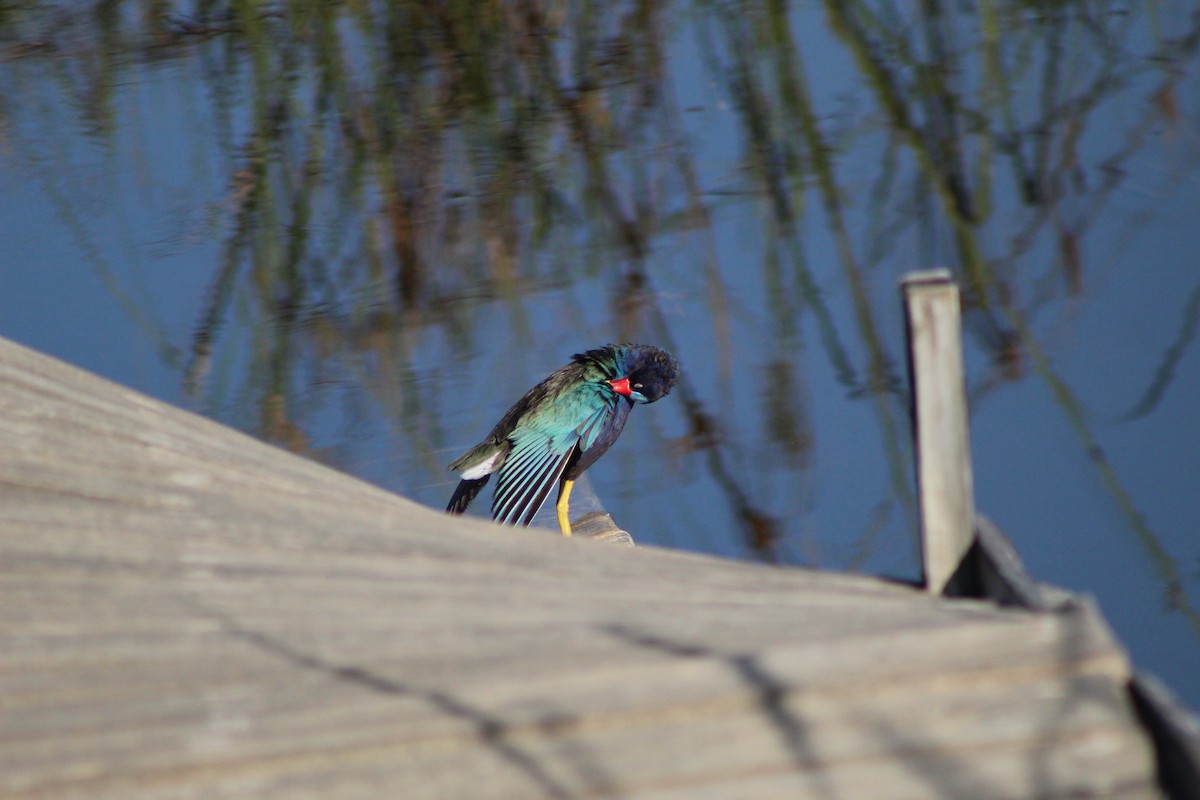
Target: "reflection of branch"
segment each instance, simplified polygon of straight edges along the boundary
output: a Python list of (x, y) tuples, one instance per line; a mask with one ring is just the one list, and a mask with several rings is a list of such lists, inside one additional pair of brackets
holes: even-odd
[(1018, 319), (1015, 324), (1022, 332), (1026, 349), (1035, 368), (1051, 390), (1079, 439), (1084, 451), (1099, 473), (1102, 484), (1115, 501), (1119, 510), (1147, 554), (1164, 587), (1164, 595), (1167, 606), (1182, 613), (1196, 634), (1200, 636), (1200, 612), (1191, 606), (1178, 566), (1154, 533), (1117, 476), (1115, 470), (1091, 430), (1080, 402), (1073, 392), (1051, 367), (1048, 359), (1030, 333)]
[(129, 292), (124, 289), (119, 278), (69, 197), (51, 179), (45, 179), (43, 188), (67, 228), (71, 232), (87, 263), (91, 266), (97, 277), (131, 321), (136, 326), (153, 342), (163, 363), (173, 368), (177, 367), (182, 357), (180, 349), (174, 345), (160, 323), (155, 319), (148, 302), (140, 302)]
[[(782, 241), (802, 297), (814, 315), (822, 344), (841, 384), (849, 388), (859, 386), (859, 378), (837, 330), (832, 314), (820, 288), (809, 267), (797, 235), (796, 214), (780, 171), (788, 170), (796, 187), (806, 184), (805, 165), (817, 175), (832, 225), (840, 226), (842, 221), (837, 201), (829, 202), (837, 193), (832, 171), (831, 150), (821, 135), (807, 88), (807, 82), (800, 59), (784, 19), (778, 17), (770, 28), (774, 33), (773, 49), (778, 53), (778, 80), (783, 109), (792, 113), (800, 135), (798, 140), (807, 147), (807, 162), (796, 156), (784, 156), (779, 152), (787, 143), (774, 143), (770, 130), (767, 104), (754, 84), (748, 59), (754, 48), (740, 40), (731, 41), (731, 48), (737, 59), (737, 67), (730, 82), (730, 92), (737, 101), (746, 124), (747, 136), (756, 153), (755, 165), (772, 203), (775, 223), (780, 227), (774, 239)], [(843, 226), (836, 231), (844, 268), (851, 263), (850, 272), (854, 272), (853, 257), (847, 263), (848, 243)], [(772, 13), (783, 15), (783, 9), (777, 4), (771, 4)], [(736, 39), (736, 29), (729, 25), (730, 37)]]
[[(867, 283), (852, 244), (831, 155), (833, 150), (822, 135), (811, 102), (800, 58), (781, 18), (771, 29), (775, 32), (774, 49), (779, 52), (778, 84), (784, 108), (792, 112), (808, 156), (807, 162), (816, 178), (821, 199), (836, 245), (843, 276), (850, 289), (855, 321), (868, 354), (865, 385), (857, 387), (869, 395), (880, 426), (892, 494), (908, 512), (908, 520), (915, 522), (915, 502), (909, 485), (901, 424), (897, 421), (893, 400), (898, 382), (892, 362), (879, 331), (867, 288)], [(769, 121), (770, 112), (753, 74), (751, 59), (755, 49), (742, 40), (738, 26), (729, 23), (730, 50), (735, 61), (729, 90), (738, 102), (756, 158), (755, 163), (772, 207), (780, 238), (790, 247), (794, 265), (804, 265), (797, 231), (795, 206), (788, 194), (785, 171), (791, 168), (793, 181), (802, 186), (804, 176), (796, 160), (780, 156), (782, 145), (776, 146)], [(833, 362), (843, 373), (849, 371), (849, 361), (837, 346)], [(807, 269), (798, 269), (802, 285), (806, 283)], [(828, 337), (825, 344), (836, 342), (836, 337)], [(821, 308), (814, 306), (820, 321)]]
[[(174, 15), (165, 19), (154, 46), (161, 48), (178, 44), (186, 40), (193, 42), (206, 40), (219, 36), (243, 34), (246, 25), (239, 23), (231, 14), (218, 20), (210, 18), (202, 20), (182, 15)], [(253, 12), (257, 20), (278, 19), (286, 18), (283, 11), (259, 8)], [(153, 19), (154, 15), (146, 14), (146, 18)]]
[(709, 307), (718, 354), (718, 371), (723, 384), (729, 385), (733, 369), (733, 348), (725, 283), (716, 257), (717, 247), (712, 227), (712, 219), (707, 206), (701, 198), (702, 192), (701, 182), (686, 150), (686, 146), (676, 132), (677, 125), (672, 113), (676, 105), (659, 95), (665, 125), (673, 140), (670, 150), (675, 157), (675, 167), (682, 180), (687, 202), (687, 215), (689, 228), (702, 231), (705, 237), (705, 246), (703, 250), (703, 261)]
[[(704, 450), (710, 474), (725, 495), (738, 521), (742, 523), (747, 548), (769, 561), (778, 561), (776, 548), (779, 537), (778, 521), (753, 505), (734, 472), (728, 465), (723, 448), (731, 447), (724, 435), (720, 421), (706, 411), (685, 370), (683, 376), (674, 391), (681, 398), (688, 423), (687, 449), (695, 451)], [(645, 278), (639, 274), (638, 280), (628, 283), (621, 295), (626, 302), (634, 303), (649, 313), (649, 327), (654, 333), (655, 340), (668, 349), (679, 352), (666, 318)]]
[(685, 404), (685, 412), (690, 425), (689, 437), (704, 450), (706, 460), (713, 478), (729, 500), (736, 517), (743, 527), (748, 547), (767, 561), (778, 561), (777, 545), (779, 538), (778, 521), (755, 507), (730, 470), (720, 449), (721, 436), (719, 423), (704, 411), (696, 400), (687, 400)]
[(1167, 348), (1151, 382), (1142, 397), (1132, 409), (1121, 417), (1121, 421), (1128, 421), (1142, 417), (1149, 413), (1157, 406), (1174, 378), (1176, 369), (1188, 345), (1193, 341), (1200, 326), (1200, 285), (1196, 286), (1185, 306), (1179, 333), (1171, 345)]
[[(973, 291), (979, 295), (980, 302), (986, 304), (991, 280), (985, 272), (985, 265), (970, 227), (975, 221), (975, 213), (967, 191), (961, 181), (962, 170), (951, 163), (942, 163), (943, 153), (935, 152), (933, 133), (922, 129), (915, 121), (907, 105), (908, 92), (901, 87), (855, 14), (867, 13), (863, 3), (852, 4), (826, 0), (825, 7), (834, 28), (847, 44), (869, 82), (893, 129), (906, 139), (919, 166), (941, 200), (943, 211), (954, 226), (963, 266)], [(919, 98), (930, 96), (927, 90), (913, 93)], [(943, 119), (943, 114), (930, 112), (933, 120)]]
[(266, 158), (252, 153), (244, 168), (234, 175), (233, 199), (236, 205), (234, 213), (234, 230), (225, 244), (220, 267), (213, 281), (209, 284), (208, 297), (192, 337), (192, 357), (185, 370), (184, 379), (185, 391), (192, 396), (198, 395), (202, 382), (210, 367), (215, 340), (219, 332), (232, 299), (242, 252), (248, 242), (255, 219), (254, 213), (259, 197), (259, 188), (265, 178)]
[[(1022, 343), (1041, 379), (1046, 382), (1097, 469), (1105, 487), (1149, 555), (1172, 596), (1194, 626), (1200, 625), (1200, 617), (1188, 606), (1175, 565), (1141, 515), (1098, 446), (1077, 399), (1049, 366), (1011, 292), (997, 278), (994, 265), (1012, 263), (1014, 256), (988, 264), (982, 257), (975, 229), (979, 220), (961, 178), (958, 152), (947, 152), (941, 145), (947, 135), (956, 143), (963, 138), (953, 122), (968, 111), (944, 99), (953, 95), (940, 82), (942, 72), (934, 74), (910, 54), (905, 61), (917, 76), (912, 87), (903, 86), (893, 60), (882, 57), (880, 38), (892, 43), (891, 34), (871, 16), (866, 3), (826, 3), (826, 10), (842, 38), (855, 55), (893, 129), (905, 137), (920, 171), (940, 197), (943, 215), (954, 225), (955, 240), (967, 281), (967, 298), (975, 307), (973, 323), (1002, 365), (1013, 367), (1014, 343)], [(1082, 220), (1064, 220), (1058, 211), (1067, 181), (1078, 171), (1078, 143), (1091, 110), (1129, 79), (1131, 71), (1145, 68), (1139, 62), (1123, 71), (1109, 30), (1103, 27), (1087, 28), (1089, 39), (1098, 41), (1099, 67), (1082, 91), (1071, 93), (1062, 85), (1067, 69), (1067, 18), (1059, 15), (1045, 23), (1038, 121), (1020, 134), (1009, 101), (1010, 85), (1000, 76), (1000, 59), (994, 34), (984, 52), (984, 69), (993, 89), (983, 100), (996, 105), (1008, 133), (997, 148), (1020, 161), (1023, 140), (1033, 142), (1032, 171), (1018, 164), (1026, 199), (1043, 207), (1031, 220), (1028, 232), (1014, 239), (1016, 251), (1033, 244), (1033, 232), (1053, 223), (1058, 234), (1060, 273), (1066, 277), (1068, 290), (1077, 292), (1082, 280), (1077, 240), (1116, 180), (1113, 172), (1101, 190), (1092, 194), (1090, 212)], [(1159, 377), (1170, 375), (1184, 345), (1194, 337), (1200, 299), (1196, 299), (1185, 315), (1185, 329), (1165, 361)], [(938, 21), (925, 20), (931, 61), (947, 50)], [(1170, 377), (1155, 381), (1147, 398), (1151, 407)], [(923, 101), (927, 112), (922, 123), (909, 107)]]

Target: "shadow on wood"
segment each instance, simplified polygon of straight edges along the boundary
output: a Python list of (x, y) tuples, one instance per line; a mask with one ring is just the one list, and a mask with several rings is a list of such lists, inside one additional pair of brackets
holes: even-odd
[(944, 598), (866, 578), (748, 564), (646, 548), (623, 548), (443, 515), (0, 339), (0, 794), (7, 798), (563, 798), (1144, 797), (1155, 797), (1153, 756), (1125, 695), (1129, 665), (1101, 619), (1086, 603), (1041, 613)]

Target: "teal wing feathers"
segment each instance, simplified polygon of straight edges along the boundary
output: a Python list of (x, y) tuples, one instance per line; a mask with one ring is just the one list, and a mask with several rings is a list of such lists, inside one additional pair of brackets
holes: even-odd
[(569, 401), (558, 407), (564, 412), (521, 421), (509, 438), (512, 448), (498, 474), (498, 481), (492, 504), (492, 518), (503, 524), (527, 525), (541, 508), (553, 487), (558, 483), (571, 457), (577, 449), (586, 450), (604, 430), (606, 420), (611, 417), (615, 404), (596, 392), (586, 391), (582, 386)]
[(556, 452), (551, 440), (540, 435), (521, 437), (519, 442), (515, 442), (510, 458), (499, 471), (499, 479), (492, 503), (492, 517), (501, 524), (528, 525), (544, 503), (551, 489), (558, 481), (576, 445), (572, 443), (566, 452)]

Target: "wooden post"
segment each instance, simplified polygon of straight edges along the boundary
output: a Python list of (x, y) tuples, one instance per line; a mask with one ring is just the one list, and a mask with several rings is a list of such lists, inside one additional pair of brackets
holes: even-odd
[(973, 542), (974, 504), (961, 336), (959, 291), (948, 270), (940, 269), (910, 273), (901, 280), (907, 325), (921, 531), (922, 559), (927, 591), (941, 594)]

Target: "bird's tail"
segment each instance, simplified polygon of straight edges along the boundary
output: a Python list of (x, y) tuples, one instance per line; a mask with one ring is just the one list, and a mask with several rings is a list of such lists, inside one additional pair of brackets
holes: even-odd
[(464, 512), (490, 479), (490, 474), (477, 479), (464, 479), (460, 481), (449, 502), (446, 511), (451, 514), (460, 514)]

